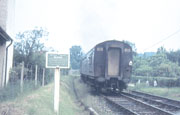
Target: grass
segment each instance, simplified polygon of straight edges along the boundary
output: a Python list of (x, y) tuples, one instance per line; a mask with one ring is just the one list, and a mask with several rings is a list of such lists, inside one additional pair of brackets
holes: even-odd
[(37, 90), (36, 90), (29, 95), (28, 95), (24, 97), (22, 98), (24, 99), (19, 98), (18, 101), (21, 101), (21, 105), (23, 105), (25, 109), (26, 107), (25, 113), (29, 114), (30, 115), (42, 115), (40, 114), (49, 115), (51, 114), (52, 115), (54, 114), (53, 111), (53, 84), (50, 84), (44, 87), (42, 87)]
[[(55, 84), (51, 83), (50, 84), (43, 87), (37, 88), (39, 89), (30, 90), (25, 93), (21, 94), (22, 93), (17, 93), (15, 97), (14, 95), (13, 98), (6, 98), (6, 100), (1, 102), (0, 104), (0, 108), (2, 105), (2, 107), (6, 106), (8, 107), (12, 106), (13, 107), (12, 112), (11, 114), (18, 115), (25, 115), (23, 114), (32, 115), (55, 115), (53, 106), (53, 93), (54, 85)], [(75, 102), (76, 102), (72, 87), (72, 80), (73, 82), (72, 76), (63, 76), (61, 77), (60, 94), (60, 115), (77, 115), (81, 114), (82, 111), (78, 108)], [(8, 94), (9, 96), (11, 93), (7, 91), (4, 95)], [(0, 109), (0, 113), (1, 115), (1, 111)], [(12, 88), (11, 90), (8, 91), (12, 91)]]
[(73, 89), (73, 77), (75, 76), (62, 76), (61, 79), (61, 86), (60, 101), (60, 114), (63, 115), (78, 115), (82, 112), (75, 103), (76, 101), (75, 95)]
[(157, 95), (173, 99), (178, 100), (180, 100), (180, 87), (175, 87), (171, 88), (163, 87), (164, 88), (160, 87), (154, 87), (146, 86), (148, 85), (141, 83), (143, 84), (139, 84), (134, 87), (128, 87), (128, 89), (130, 89), (144, 92)]
[(23, 92), (22, 94), (20, 91), (20, 81), (9, 83), (5, 88), (1, 89), (0, 90), (0, 103), (8, 100), (12, 100), (16, 98), (21, 95), (25, 95), (29, 93), (38, 88), (39, 88), (39, 85), (36, 87), (35, 88), (34, 81), (30, 81), (30, 80), (28, 81), (24, 81)]

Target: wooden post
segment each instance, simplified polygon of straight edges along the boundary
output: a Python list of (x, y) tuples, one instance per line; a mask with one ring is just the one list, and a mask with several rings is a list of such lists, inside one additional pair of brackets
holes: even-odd
[(35, 67), (35, 86), (37, 86), (37, 64)]
[(21, 86), (21, 94), (23, 91), (23, 83), (24, 71), (24, 62), (22, 62), (21, 75), (20, 88)]
[(31, 78), (33, 78), (33, 73), (32, 64), (31, 67)]
[(59, 114), (59, 104), (60, 90), (60, 68), (58, 67), (57, 66), (55, 70), (54, 83), (54, 112), (57, 114)]
[(42, 82), (42, 86), (44, 86), (44, 82), (45, 74), (45, 68), (43, 68), (43, 75)]

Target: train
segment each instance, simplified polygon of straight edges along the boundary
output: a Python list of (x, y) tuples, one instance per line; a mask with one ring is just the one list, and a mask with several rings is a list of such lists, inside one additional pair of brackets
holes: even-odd
[(81, 79), (86, 83), (90, 85), (95, 88), (97, 92), (103, 91), (107, 92), (111, 91), (116, 92), (121, 92), (122, 90), (127, 88), (127, 84), (130, 82), (132, 70), (132, 64), (133, 58), (132, 53), (133, 55), (132, 47), (127, 43), (123, 41), (111, 40), (107, 41), (105, 41), (98, 44), (94, 47), (86, 54), (85, 55), (81, 61), (80, 66), (80, 71)]

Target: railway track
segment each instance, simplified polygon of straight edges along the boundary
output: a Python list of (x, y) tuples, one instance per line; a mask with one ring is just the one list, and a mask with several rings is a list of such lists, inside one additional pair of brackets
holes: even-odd
[[(140, 92), (134, 91), (125, 91), (127, 92), (122, 92), (121, 95), (112, 96), (100, 95), (99, 94), (97, 101), (95, 98), (93, 105), (91, 102), (89, 105), (97, 110), (100, 115), (101, 113), (101, 111), (103, 114), (122, 115), (179, 115), (178, 112), (180, 113), (180, 102), (175, 100), (169, 99), (162, 97), (148, 94)], [(95, 110), (95, 113), (93, 112), (94, 110), (91, 110), (89, 106), (84, 105), (80, 100), (78, 101), (82, 104), (81, 105), (85, 106), (85, 110), (89, 111), (90, 114), (93, 115), (97, 114)], [(74, 83), (73, 84), (75, 89), (74, 90), (76, 89)], [(106, 112), (102, 112), (103, 109), (103, 111), (107, 111)], [(78, 98), (77, 92), (76, 95)]]
[(159, 96), (149, 94), (136, 91), (131, 91), (128, 93), (123, 92), (124, 95), (127, 95), (135, 98), (142, 101), (154, 106), (158, 108), (161, 108), (162, 110), (170, 112), (174, 114), (178, 112), (180, 112), (180, 101), (170, 99)]
[(125, 92), (124, 92), (119, 96), (101, 96), (104, 98), (111, 104), (117, 108), (118, 108), (125, 113), (123, 114), (134, 115), (173, 115), (180, 111), (180, 105), (178, 105), (179, 101), (172, 100), (165, 98), (148, 94), (143, 93), (134, 91), (130, 91), (129, 93)]
[(130, 93), (134, 95), (141, 96), (143, 99), (143, 97), (146, 98), (153, 100), (155, 100), (159, 102), (164, 103), (168, 105), (171, 105), (175, 107), (180, 108), (180, 101), (175, 100), (167, 98), (161, 97), (162, 96), (153, 95), (141, 92), (135, 91), (130, 91)]

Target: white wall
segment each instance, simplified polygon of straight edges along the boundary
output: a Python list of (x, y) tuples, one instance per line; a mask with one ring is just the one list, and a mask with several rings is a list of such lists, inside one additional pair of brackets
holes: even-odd
[[(5, 54), (6, 44), (4, 44), (0, 46), (0, 88), (3, 87), (4, 82), (4, 78), (5, 72), (4, 74), (5, 70), (4, 72), (5, 66)], [(6, 26), (7, 14), (7, 0), (0, 0), (0, 25), (2, 29), (6, 30)]]
[[(8, 35), (12, 38), (14, 38), (15, 34), (14, 32), (15, 30), (14, 31), (15, 23), (14, 25), (15, 19), (15, 0), (0, 0), (0, 25), (3, 29), (3, 30), (7, 32)], [(3, 87), (3, 86), (5, 82), (5, 65), (6, 59), (5, 61), (6, 57), (6, 48), (8, 44), (9, 46), (9, 42), (5, 43), (7, 44), (0, 45), (0, 88)], [(9, 71), (12, 66), (13, 54), (13, 45), (9, 48), (8, 53), (8, 57), (7, 76), (6, 83), (8, 83), (9, 77)]]
[(2, 44), (4, 45), (0, 45), (0, 88), (3, 87), (4, 83), (3, 85), (4, 81), (5, 71), (5, 65), (4, 67), (5, 63), (5, 52), (6, 44)]
[[(6, 29), (7, 27), (6, 31), (9, 36), (13, 39), (15, 38), (15, 0), (8, 0), (8, 5), (7, 10), (8, 8), (7, 14), (7, 16)], [(9, 79), (9, 74), (11, 67), (12, 69), (13, 59), (13, 43), (8, 49), (8, 58), (7, 69), (7, 73), (6, 84), (8, 83)], [(9, 42), (6, 44), (8, 45), (11, 43)]]

